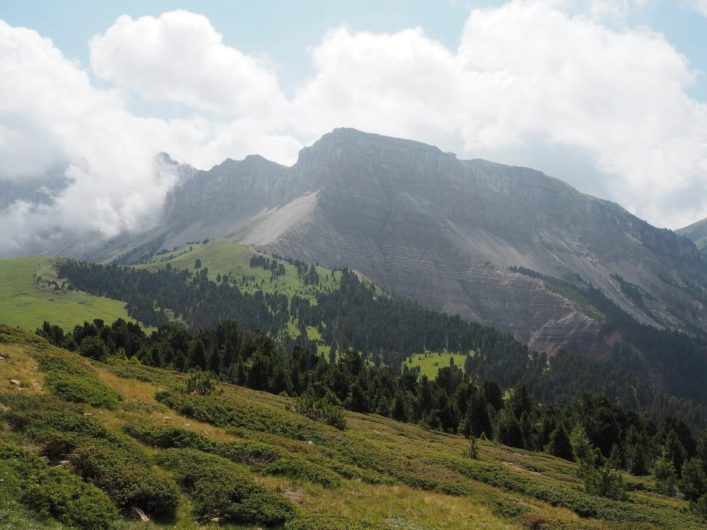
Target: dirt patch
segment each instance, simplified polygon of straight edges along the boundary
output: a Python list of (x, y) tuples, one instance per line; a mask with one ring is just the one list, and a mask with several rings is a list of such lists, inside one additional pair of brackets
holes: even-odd
[(299, 504), (303, 504), (304, 494), (302, 490), (292, 489), (288, 489), (283, 492), (283, 496), (292, 502)]
[(536, 472), (526, 468), (518, 464), (511, 462), (504, 462), (505, 465), (515, 470), (527, 473), (538, 476), (541, 476), (541, 473)]

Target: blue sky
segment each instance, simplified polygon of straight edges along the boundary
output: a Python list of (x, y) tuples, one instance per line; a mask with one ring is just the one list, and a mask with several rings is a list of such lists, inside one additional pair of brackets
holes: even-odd
[(191, 1), (0, 0), (0, 189), (35, 189), (41, 203), (13, 202), (0, 210), (0, 256), (41, 251), (55, 234), (113, 236), (151, 226), (176, 178), (155, 164), (155, 154), (164, 152), (199, 169), (255, 153), (284, 164), (294, 164), (300, 150), (337, 126), (428, 142), (463, 159), (480, 158), (538, 169), (585, 192), (615, 202), (657, 226), (678, 228), (707, 216), (707, 0), (593, 0), (305, 1)]
[[(392, 32), (415, 26), (422, 27), (426, 34), (452, 49), (456, 47), (469, 10), (476, 7), (498, 6), (506, 2), (498, 0), (337, 0), (260, 0), (256, 2), (220, 0), (197, 1), (147, 0), (70, 0), (66, 1), (46, 0), (17, 1), (1, 0), (0, 17), (11, 24), (31, 27), (50, 39), (68, 56), (84, 63), (88, 61), (88, 41), (90, 37), (105, 30), (123, 13), (136, 17), (146, 15), (156, 16), (166, 11), (183, 9), (207, 15), (226, 43), (254, 55), (266, 55), (272, 60), (285, 90), (290, 91), (310, 72), (310, 60), (306, 52), (308, 47), (316, 45), (328, 29), (344, 24), (357, 31)], [(694, 69), (706, 73), (698, 77), (689, 93), (707, 102), (707, 18), (691, 8), (689, 0), (648, 0), (643, 6), (632, 9), (623, 24), (649, 27), (663, 34), (687, 58)]]

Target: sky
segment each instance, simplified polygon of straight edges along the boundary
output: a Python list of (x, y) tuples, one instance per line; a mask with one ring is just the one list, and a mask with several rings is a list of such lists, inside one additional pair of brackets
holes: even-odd
[(707, 216), (707, 0), (636, 0), (272, 1), (14, 1), (0, 0), (0, 226), (0, 255), (13, 255), (47, 247), (68, 235), (105, 238), (143, 229), (156, 222), (166, 194), (178, 178), (155, 159), (156, 152), (168, 152), (174, 159), (205, 169), (226, 159), (257, 153), (284, 164), (293, 164), (299, 150), (335, 127), (345, 126), (427, 142), (465, 158), (481, 158), (539, 169), (586, 192), (618, 203), (657, 226), (675, 229)]

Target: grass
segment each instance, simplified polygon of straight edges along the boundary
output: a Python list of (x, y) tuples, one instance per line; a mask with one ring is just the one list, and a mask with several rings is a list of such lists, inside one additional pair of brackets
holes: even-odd
[(65, 329), (69, 329), (78, 324), (98, 318), (111, 322), (118, 318), (132, 320), (128, 316), (123, 302), (68, 289), (62, 280), (58, 279), (54, 268), (55, 258), (37, 256), (15, 259), (0, 260), (0, 298), (3, 302), (0, 306), (0, 322), (7, 325), (16, 326), (33, 331), (39, 327), (46, 320)]
[(208, 268), (208, 277), (215, 281), (218, 275), (229, 277), (231, 282), (247, 293), (261, 290), (265, 293), (283, 294), (290, 298), (295, 295), (307, 298), (314, 302), (314, 297), (317, 292), (337, 288), (341, 274), (322, 267), (316, 267), (320, 280), (320, 285), (305, 285), (298, 276), (296, 267), (284, 261), (277, 260), (284, 265), (286, 273), (281, 276), (273, 276), (270, 271), (250, 266), (250, 259), (256, 252), (250, 247), (241, 245), (225, 239), (216, 239), (205, 244), (199, 243), (184, 246), (172, 252), (156, 256), (144, 267), (151, 268), (161, 268), (169, 264), (173, 267), (193, 271), (197, 259), (201, 260), (202, 268)]
[[(286, 296), (288, 300), (295, 296), (308, 299), (312, 304), (316, 304), (316, 295), (321, 292), (328, 292), (339, 287), (341, 273), (319, 266), (315, 266), (320, 280), (319, 285), (307, 285), (300, 278), (296, 267), (283, 260), (275, 260), (285, 267), (285, 275), (275, 276), (268, 270), (258, 267), (250, 267), (250, 258), (258, 253), (250, 247), (238, 244), (226, 239), (216, 239), (205, 243), (195, 243), (182, 246), (171, 252), (154, 256), (149, 263), (137, 266), (152, 269), (162, 268), (168, 265), (178, 269), (195, 270), (195, 263), (197, 259), (201, 261), (201, 268), (208, 268), (208, 278), (215, 282), (218, 276), (228, 277), (231, 284), (248, 293), (259, 291)], [(309, 326), (305, 329), (308, 340), (316, 342), (318, 353), (328, 358), (330, 348), (322, 340), (320, 332), (315, 327)], [(296, 319), (291, 319), (283, 332), (296, 339), (300, 332)]]
[[(153, 498), (158, 494), (177, 502), (169, 527), (191, 529), (218, 516), (220, 528), (258, 528), (267, 525), (288, 529), (498, 529), (597, 529), (704, 528), (683, 499), (665, 497), (655, 492), (652, 478), (623, 476), (629, 484), (644, 484), (642, 491), (630, 488), (627, 501), (614, 501), (585, 493), (575, 464), (545, 454), (523, 451), (479, 440), (479, 461), (467, 458), (468, 440), (375, 416), (346, 412), (346, 429), (342, 431), (297, 413), (295, 400), (220, 383), (216, 394), (201, 396), (180, 394), (186, 375), (124, 362), (99, 364), (53, 348), (33, 335), (0, 326), (0, 351), (8, 355), (0, 364), (0, 383), (16, 377), (23, 381), (22, 386), (0, 384), (0, 443), (24, 448), (40, 471), (54, 470), (55, 460), (68, 451), (72, 463), (60, 472), (58, 493), (85, 477), (83, 494), (77, 489), (78, 499), (100, 497), (97, 487), (119, 508), (136, 498), (133, 489), (124, 490), (124, 477), (137, 467), (142, 477), (154, 477), (142, 486)], [(73, 370), (85, 370), (91, 378), (122, 397), (113, 409), (63, 401), (63, 395), (51, 396), (50, 370), (40, 371), (46, 356), (59, 357)], [(53, 518), (20, 501), (24, 468), (0, 457), (0, 528), (58, 527)], [(118, 528), (141, 528), (140, 523), (120, 517), (115, 521)], [(156, 491), (147, 488), (157, 477), (164, 486)], [(41, 454), (51, 455), (49, 465), (36, 458)]]
[(439, 352), (427, 352), (414, 354), (407, 358), (404, 364), (410, 368), (418, 367), (420, 370), (420, 375), (424, 375), (431, 379), (436, 378), (440, 368), (449, 367), (452, 360), (456, 366), (463, 370), (467, 355), (461, 353)]

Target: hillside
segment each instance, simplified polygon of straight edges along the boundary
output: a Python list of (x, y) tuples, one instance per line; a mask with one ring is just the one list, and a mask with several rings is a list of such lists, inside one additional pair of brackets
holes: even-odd
[(339, 128), (302, 151), (296, 164), (288, 168), (253, 155), (241, 161), (228, 160), (208, 171), (197, 171), (170, 192), (161, 224), (143, 235), (113, 241), (90, 259), (133, 262), (157, 252), (197, 240), (222, 237), (273, 253), (332, 268), (346, 267), (359, 271), (388, 291), (418, 301), (421, 305), (505, 330), (534, 349), (554, 354), (562, 347), (607, 358), (616, 342), (605, 314), (565, 291), (550, 288), (542, 279), (518, 272), (518, 268), (581, 286), (591, 284), (638, 324), (694, 332), (707, 328), (707, 274), (694, 243), (669, 231), (657, 229), (614, 204), (578, 192), (563, 182), (527, 168), (510, 167), (479, 160), (464, 161), (425, 144)]
[[(175, 268), (193, 271), (198, 259), (202, 269), (208, 269), (208, 277), (215, 281), (219, 276), (228, 278), (230, 284), (236, 286), (243, 291), (252, 293), (258, 291), (265, 293), (286, 295), (290, 300), (294, 295), (313, 300), (316, 294), (337, 289), (340, 283), (341, 273), (318, 266), (314, 267), (318, 282), (307, 281), (306, 276), (309, 271), (309, 264), (300, 263), (300, 271), (296, 265), (285, 260), (273, 258), (255, 251), (252, 247), (238, 244), (226, 239), (216, 239), (186, 244), (172, 251), (158, 254), (147, 259), (145, 263), (136, 267), (154, 270), (169, 266)], [(255, 257), (261, 257), (263, 262), (250, 262)], [(301, 269), (306, 266), (307, 270), (303, 273)], [(269, 268), (274, 262), (275, 268)]]
[(707, 262), (707, 219), (702, 220), (676, 231), (680, 234), (692, 240), (700, 251), (703, 258)]
[(412, 529), (494, 528), (702, 528), (704, 523), (689, 511), (688, 502), (656, 493), (653, 479), (624, 476), (629, 488), (627, 500), (613, 500), (584, 492), (575, 464), (551, 456), (478, 441), (478, 459), (469, 457), (469, 442), (461, 437), (423, 429), (372, 415), (346, 413), (346, 430), (339, 430), (296, 413), (294, 400), (220, 383), (214, 393), (184, 391), (188, 376), (120, 360), (98, 363), (54, 347), (33, 335), (0, 326), (0, 380), (20, 382), (0, 386), (0, 420), (5, 426), (0, 432), (0, 527), (18, 529), (60, 526), (52, 519), (86, 528), (137, 528), (145, 525), (123, 518), (135, 506), (159, 523), (185, 529), (218, 520), (224, 528), (252, 528), (266, 526), (305, 529), (407, 528)]
[(68, 330), (78, 324), (98, 318), (111, 322), (119, 318), (130, 319), (127, 314), (124, 302), (75, 290), (69, 289), (67, 283), (56, 275), (56, 260), (48, 257), (28, 257), (0, 261), (0, 322), (33, 331), (42, 325), (45, 319)]

